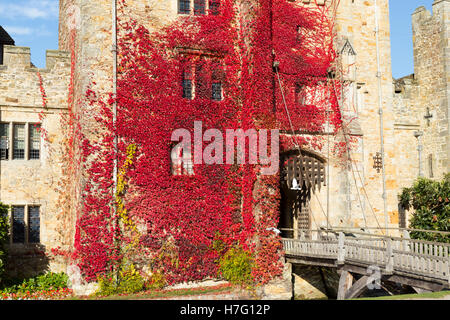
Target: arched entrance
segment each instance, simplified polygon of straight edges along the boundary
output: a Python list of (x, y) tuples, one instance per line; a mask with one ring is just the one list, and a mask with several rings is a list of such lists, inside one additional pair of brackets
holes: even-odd
[(297, 229), (310, 230), (312, 226), (310, 201), (313, 191), (314, 193), (317, 187), (320, 191), (320, 187), (326, 184), (324, 160), (318, 156), (310, 152), (303, 150), (294, 150), (281, 154), (280, 170), (281, 174), (280, 181), (281, 198), (280, 207), (280, 217), (279, 228), (282, 232), (282, 237), (289, 238), (298, 238)]

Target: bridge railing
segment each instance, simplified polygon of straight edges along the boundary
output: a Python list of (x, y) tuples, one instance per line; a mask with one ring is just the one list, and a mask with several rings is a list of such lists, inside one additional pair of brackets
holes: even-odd
[(384, 268), (386, 272), (391, 273), (395, 271), (434, 278), (450, 282), (450, 244), (433, 242), (397, 237), (393, 237), (363, 233), (349, 233), (319, 230), (315, 231), (307, 230), (298, 230), (299, 239), (282, 239), (286, 254), (293, 256), (303, 256), (335, 259), (339, 265), (348, 262), (378, 266)]

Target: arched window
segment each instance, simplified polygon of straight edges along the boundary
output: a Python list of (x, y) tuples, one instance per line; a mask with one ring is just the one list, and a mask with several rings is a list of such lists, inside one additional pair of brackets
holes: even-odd
[(176, 176), (187, 175), (193, 175), (194, 173), (193, 163), (192, 159), (192, 155), (190, 151), (180, 145), (180, 144), (173, 148), (171, 155), (172, 167), (172, 175)]

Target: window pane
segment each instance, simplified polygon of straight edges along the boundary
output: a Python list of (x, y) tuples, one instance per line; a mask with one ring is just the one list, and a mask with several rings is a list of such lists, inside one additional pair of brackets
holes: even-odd
[(25, 241), (25, 223), (24, 206), (13, 206), (12, 209), (13, 228), (12, 232), (13, 238), (13, 243), (24, 243)]
[(219, 101), (223, 100), (222, 99), (222, 84), (220, 83), (213, 83), (212, 86), (212, 100)]
[(16, 159), (24, 159), (25, 157), (25, 125), (21, 124), (15, 124), (14, 127), (14, 147), (13, 158)]
[(40, 125), (38, 125), (30, 124), (29, 131), (30, 131), (29, 135), (30, 143), (30, 151), (29, 158), (32, 159), (39, 159), (40, 155)]
[(210, 12), (212, 15), (217, 15), (219, 14), (220, 0), (210, 0), (209, 2), (209, 6)]
[(190, 12), (190, 0), (180, 0), (178, 1), (179, 7), (179, 13), (184, 14), (189, 14)]
[(207, 0), (194, 0), (194, 12), (196, 15), (205, 14), (205, 8), (206, 6), (205, 1)]
[(188, 72), (184, 72), (183, 75), (182, 83), (183, 91), (183, 98), (192, 99), (192, 77), (190, 73)]
[(9, 155), (9, 124), (1, 123), (0, 126), (0, 160), (4, 160), (8, 159)]
[(28, 242), (31, 243), (39, 243), (40, 241), (40, 207), (38, 206), (30, 206), (29, 209), (29, 217)]

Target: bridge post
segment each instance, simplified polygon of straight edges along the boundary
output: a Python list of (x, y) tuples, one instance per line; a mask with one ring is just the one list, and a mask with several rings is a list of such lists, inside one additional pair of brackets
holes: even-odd
[(303, 230), (300, 230), (300, 240), (302, 241), (306, 240), (305, 234)]
[(450, 287), (450, 255), (448, 258), (447, 269), (447, 273), (449, 285)]
[(338, 251), (337, 262), (340, 266), (341, 265), (345, 263), (345, 234), (341, 232), (339, 233), (338, 242)]
[(402, 250), (407, 252), (411, 251), (409, 245), (410, 242), (407, 240), (410, 240), (410, 233), (406, 230), (404, 230), (403, 233), (403, 238), (406, 240), (403, 240), (403, 246)]
[(393, 247), (392, 240), (393, 239), (389, 238), (385, 241), (387, 241), (386, 246), (386, 272), (392, 274), (394, 270), (394, 262)]

